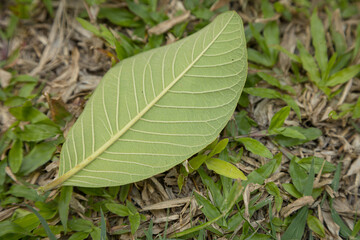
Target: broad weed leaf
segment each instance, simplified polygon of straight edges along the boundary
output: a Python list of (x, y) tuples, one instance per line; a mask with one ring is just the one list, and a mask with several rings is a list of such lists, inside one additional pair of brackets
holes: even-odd
[(234, 12), (226, 12), (217, 17), (213, 22), (200, 31), (176, 43), (142, 53), (122, 61), (110, 70), (104, 77), (88, 102), (83, 112), (70, 131), (62, 149), (60, 160), (59, 178), (39, 190), (46, 191), (61, 184), (88, 187), (101, 187), (122, 185), (142, 180), (167, 170), (180, 163), (205, 147), (213, 141), (224, 127), (233, 113), (243, 88), (247, 71), (247, 56), (245, 38), (241, 18)]

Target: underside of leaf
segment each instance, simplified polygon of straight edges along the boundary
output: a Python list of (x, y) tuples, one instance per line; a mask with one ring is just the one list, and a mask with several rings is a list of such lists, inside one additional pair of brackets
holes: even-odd
[(241, 18), (234, 12), (228, 12), (219, 16), (209, 25), (200, 31), (173, 44), (149, 51), (121, 61), (106, 74), (88, 102), (83, 112), (70, 131), (62, 149), (60, 160), (59, 178), (43, 188), (48, 190), (60, 184), (88, 187), (100, 187), (122, 185), (144, 179), (167, 170), (193, 155), (213, 141), (224, 127), (234, 111), (245, 82), (247, 70), (247, 59), (245, 38)]

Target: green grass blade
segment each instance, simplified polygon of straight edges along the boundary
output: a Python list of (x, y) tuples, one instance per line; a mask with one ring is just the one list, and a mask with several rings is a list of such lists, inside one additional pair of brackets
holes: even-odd
[(320, 69), (322, 74), (324, 74), (326, 70), (327, 66), (328, 59), (327, 52), (327, 46), (325, 36), (325, 32), (324, 27), (322, 23), (317, 14), (317, 9), (315, 9), (311, 17), (310, 26), (311, 33), (312, 39), (312, 43), (315, 49), (315, 57)]
[(307, 220), (308, 212), (308, 207), (303, 207), (296, 215), (296, 216), (288, 227), (283, 235), (282, 234), (281, 240), (301, 240), (304, 233), (305, 228)]
[(45, 231), (50, 240), (55, 240), (57, 239), (50, 229), (48, 224), (44, 218), (39, 214), (39, 212), (34, 209), (34, 208), (27, 204), (25, 204), (28, 209), (29, 209), (37, 216), (41, 223), (44, 228)]
[(67, 226), (69, 210), (69, 206), (72, 195), (73, 189), (73, 187), (69, 186), (65, 186), (61, 188), (60, 198), (58, 204), (59, 214), (61, 222), (64, 227), (64, 231), (66, 234), (67, 230)]

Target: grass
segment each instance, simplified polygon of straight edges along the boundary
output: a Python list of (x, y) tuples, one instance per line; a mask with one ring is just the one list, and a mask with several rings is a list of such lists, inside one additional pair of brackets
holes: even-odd
[[(359, 19), (360, 5), (354, 1), (319, 1), (315, 7), (310, 1), (292, 1), (289, 5), (260, 0), (241, 7), (236, 1), (222, 5), (213, 0), (197, 1), (183, 1), (184, 8), (172, 7), (177, 11), (168, 14), (153, 0), (127, 1), (119, 6), (100, 0), (86, 0), (86, 7), (77, 12), (67, 9), (74, 18), (73, 23), (79, 36), (69, 34), (65, 47), (80, 47), (85, 57), (97, 55), (99, 68), (88, 69), (89, 61), (81, 66), (90, 74), (102, 75), (105, 69), (123, 59), (184, 37), (204, 27), (218, 14), (229, 9), (241, 12), (245, 23), (250, 68), (245, 88), (235, 112), (219, 139), (192, 158), (166, 173), (138, 183), (117, 187), (99, 188), (64, 187), (42, 195), (37, 194), (36, 188), (56, 175), (60, 149), (69, 126), (78, 115), (93, 87), (80, 89), (78, 85), (71, 85), (70, 97), (60, 99), (55, 96), (70, 90), (64, 81), (57, 85), (50, 80), (59, 76), (68, 65), (49, 65), (33, 77), (25, 57), (37, 62), (42, 53), (37, 46), (12, 45), (30, 20), (39, 23), (33, 11), (42, 12), (50, 29), (59, 1), (1, 2), (8, 11), (0, 10), (6, 17), (6, 24), (1, 24), (0, 35), (3, 50), (0, 57), (1, 84), (0, 93), (0, 121), (1, 127), (0, 148), (0, 239), (37, 239), (42, 238), (97, 239), (228, 239), (327, 239), (338, 237), (345, 239), (360, 239), (357, 203), (358, 185), (355, 181), (359, 174), (357, 169), (360, 108), (359, 83), (360, 61), (360, 34)], [(149, 33), (150, 29), (173, 17), (184, 14), (185, 10), (190, 11), (192, 17), (174, 25), (158, 35)], [(284, 40), (295, 26), (301, 30), (289, 47)], [(160, 206), (155, 205), (170, 199), (179, 201), (190, 196), (191, 202)], [(80, 34), (85, 29), (95, 36), (86, 39), (89, 33)], [(93, 45), (101, 46), (94, 52)], [(145, 206), (152, 210), (142, 211)]]

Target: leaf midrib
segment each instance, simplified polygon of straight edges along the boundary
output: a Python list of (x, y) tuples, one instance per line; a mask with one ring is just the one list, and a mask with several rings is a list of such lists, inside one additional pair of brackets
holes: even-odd
[(89, 156), (85, 160), (78, 164), (61, 176), (56, 179), (52, 182), (44, 187), (41, 191), (46, 191), (55, 187), (64, 182), (71, 177), (84, 168), (94, 160), (100, 155), (107, 149), (118, 139), (125, 133), (143, 116), (172, 88), (194, 65), (213, 44), (221, 34), (227, 26), (236, 13), (233, 13), (229, 18), (229, 19), (221, 30), (201, 53), (194, 59), (192, 63), (180, 73), (178, 77), (177, 77), (165, 88), (140, 112), (119, 131), (115, 134), (106, 142), (99, 148)]

